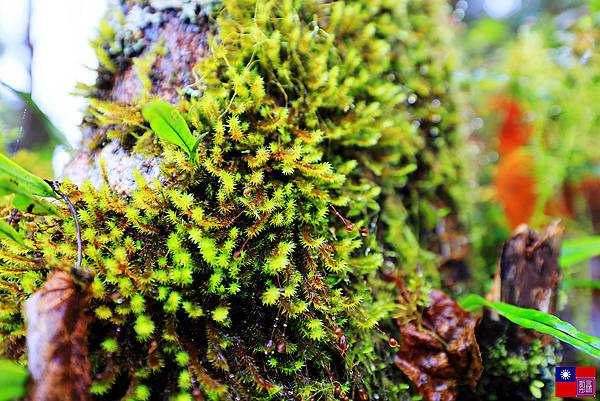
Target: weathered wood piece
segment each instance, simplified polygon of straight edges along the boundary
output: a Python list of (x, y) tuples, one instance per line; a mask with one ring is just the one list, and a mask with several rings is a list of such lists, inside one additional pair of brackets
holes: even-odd
[(87, 346), (87, 320), (84, 314), (85, 294), (69, 274), (61, 271), (52, 274), (41, 289), (28, 299), (24, 305), (27, 329), (28, 366), (31, 376), (27, 397), (27, 401), (89, 401), (90, 371)]

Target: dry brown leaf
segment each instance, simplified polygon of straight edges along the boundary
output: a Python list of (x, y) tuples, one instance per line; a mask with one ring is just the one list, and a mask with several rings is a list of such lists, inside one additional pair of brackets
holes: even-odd
[(89, 399), (90, 370), (87, 352), (87, 327), (84, 314), (85, 294), (68, 273), (60, 271), (52, 274), (40, 290), (31, 296), (24, 304), (27, 332), (28, 363), (31, 376), (27, 397), (28, 401), (84, 401)]
[(467, 384), (473, 387), (477, 384), (483, 370), (480, 352), (474, 333), (476, 321), (453, 300), (441, 291), (433, 290), (430, 294), (430, 305), (423, 312), (421, 321), (412, 321), (407, 324), (398, 323), (402, 337), (402, 342), (398, 351), (394, 356), (394, 363), (415, 385), (422, 396), (428, 401), (449, 401), (457, 399), (460, 384)]

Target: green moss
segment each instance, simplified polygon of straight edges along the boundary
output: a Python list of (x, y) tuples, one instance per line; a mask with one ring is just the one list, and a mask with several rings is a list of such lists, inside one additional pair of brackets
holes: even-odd
[(490, 400), (497, 399), (498, 395), (526, 400), (547, 399), (551, 396), (553, 385), (554, 376), (552, 368), (556, 365), (555, 347), (551, 345), (543, 346), (539, 339), (534, 340), (528, 350), (522, 354), (507, 350), (506, 343), (502, 337), (491, 346), (483, 345), (482, 353), (485, 370), (478, 387), (474, 394), (479, 399), (486, 399)]
[[(146, 97), (129, 106), (91, 98), (93, 124), (114, 128), (110, 135), (135, 152), (149, 152), (141, 143), (162, 148), (162, 181), (146, 182), (138, 175), (138, 189), (124, 197), (105, 187), (62, 185), (78, 209), (83, 229), (85, 265), (96, 272), (90, 297), (91, 359), (94, 372), (93, 392), (101, 399), (145, 399), (154, 398), (191, 399), (195, 393), (212, 399), (301, 399), (332, 400), (338, 383), (351, 398), (362, 387), (373, 397), (390, 400), (408, 398), (406, 381), (392, 363), (393, 350), (374, 324), (397, 336), (393, 318), (413, 318), (427, 301), (427, 290), (438, 282), (435, 253), (439, 245), (434, 229), (443, 214), (455, 211), (454, 194), (461, 187), (459, 135), (450, 84), (451, 61), (440, 56), (446, 53), (445, 4), (442, 0), (318, 1), (270, 1), (226, 0), (214, 15), (218, 36), (211, 39), (211, 54), (196, 65), (198, 97), (182, 96), (176, 105), (195, 135), (205, 135), (197, 150), (197, 164), (175, 145), (148, 139), (149, 128), (140, 116)], [(0, 315), (0, 340), (7, 344), (4, 352), (18, 358), (24, 330), (17, 304), (42, 283), (48, 271), (67, 268), (76, 258), (74, 225), (65, 209), (58, 219), (23, 217), (18, 227), (29, 233), (28, 250), (5, 242), (1, 244), (0, 291), (8, 310)], [(121, 64), (112, 49), (119, 34), (105, 27), (97, 44), (103, 69), (115, 73)], [(400, 305), (393, 284), (381, 279), (381, 270), (393, 271), (405, 279), (412, 299)], [(132, 62), (147, 72), (152, 61), (143, 54)], [(26, 275), (32, 288), (24, 288), (19, 280)], [(149, 101), (152, 94), (151, 80), (145, 81)]]

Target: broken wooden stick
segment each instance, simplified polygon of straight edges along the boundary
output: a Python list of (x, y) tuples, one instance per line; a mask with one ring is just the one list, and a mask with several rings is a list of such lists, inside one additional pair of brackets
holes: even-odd
[[(502, 399), (534, 400), (542, 396), (543, 391), (549, 397), (553, 379), (552, 366), (554, 362), (545, 358), (535, 358), (554, 352), (552, 337), (519, 326), (498, 315), (495, 311), (484, 312), (476, 331), (477, 340), (481, 350), (485, 368), (479, 387), (475, 393), (462, 395), (460, 399), (471, 400), (486, 398), (490, 396)], [(525, 225), (518, 226), (502, 248), (495, 279), (494, 287), (487, 298), (491, 301), (499, 301), (525, 308), (535, 309), (551, 314), (555, 314), (560, 274), (558, 259), (560, 249), (559, 244), (563, 229), (559, 222), (551, 224), (541, 236)], [(510, 372), (510, 363), (529, 367), (525, 370)], [(536, 391), (532, 392), (531, 387), (534, 383)], [(536, 364), (530, 361), (545, 361)]]

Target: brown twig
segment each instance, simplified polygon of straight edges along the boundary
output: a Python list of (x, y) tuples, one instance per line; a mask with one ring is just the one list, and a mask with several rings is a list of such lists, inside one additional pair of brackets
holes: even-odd
[(59, 189), (57, 181), (45, 180), (57, 194), (62, 198), (69, 208), (72, 215), (75, 223), (77, 242), (77, 258), (76, 267), (77, 271), (81, 271), (82, 267), (82, 255), (83, 253), (82, 248), (81, 229), (76, 210), (74, 206), (67, 196)]

